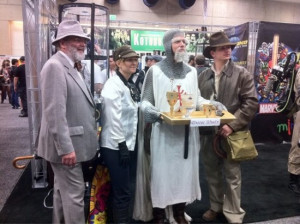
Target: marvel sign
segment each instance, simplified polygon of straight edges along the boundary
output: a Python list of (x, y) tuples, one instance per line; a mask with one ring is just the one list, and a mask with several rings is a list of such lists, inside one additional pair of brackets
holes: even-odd
[(259, 113), (261, 114), (276, 113), (278, 113), (275, 110), (275, 109), (277, 106), (277, 104), (275, 103), (261, 103), (259, 106)]

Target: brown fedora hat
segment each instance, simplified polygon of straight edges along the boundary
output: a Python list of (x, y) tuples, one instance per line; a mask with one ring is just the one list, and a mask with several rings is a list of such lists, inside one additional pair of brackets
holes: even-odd
[(212, 58), (211, 54), (210, 53), (211, 49), (215, 47), (227, 46), (231, 46), (231, 50), (232, 49), (236, 46), (236, 43), (234, 43), (230, 42), (227, 36), (224, 32), (216, 32), (210, 36), (209, 42), (209, 46), (208, 46), (204, 49), (203, 54), (206, 58)]

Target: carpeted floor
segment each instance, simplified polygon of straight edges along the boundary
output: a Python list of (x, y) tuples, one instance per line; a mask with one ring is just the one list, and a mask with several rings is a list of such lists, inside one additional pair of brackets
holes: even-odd
[[(299, 198), (296, 198), (293, 193), (287, 189), (288, 177), (286, 164), (290, 144), (277, 144), (275, 145), (261, 145), (257, 146), (259, 154), (259, 157), (255, 160), (242, 163), (242, 207), (247, 213), (244, 220), (245, 223), (250, 223), (271, 220), (288, 217), (300, 216), (300, 209)], [(31, 189), (30, 169), (27, 167), (14, 189), (0, 213), (0, 223), (50, 223), (52, 210), (43, 207), (43, 201), (47, 194), (49, 189)], [(204, 179), (204, 175), (202, 166), (200, 166), (202, 195), (202, 200), (187, 206), (187, 212), (193, 219), (193, 223), (205, 223), (201, 218), (202, 213), (209, 207), (206, 181)], [(227, 223), (223, 216), (218, 219), (217, 223)], [(51, 204), (51, 199), (48, 203)]]
[[(23, 171), (13, 168), (12, 164), (12, 160), (16, 157), (26, 155), (30, 155), (29, 125), (28, 118), (17, 117), (20, 113), (20, 109), (13, 109), (6, 99), (3, 104), (0, 104), (0, 164), (0, 210), (2, 209), (5, 202), (8, 197), (13, 189), (17, 181), (20, 177)], [(23, 162), (20, 164), (24, 164)]]

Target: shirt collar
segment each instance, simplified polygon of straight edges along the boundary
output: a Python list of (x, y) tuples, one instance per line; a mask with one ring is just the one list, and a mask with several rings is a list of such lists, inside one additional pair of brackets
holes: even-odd
[(64, 51), (59, 50), (58, 52), (66, 58), (69, 63), (70, 63), (71, 67), (74, 67), (74, 63), (75, 63), (70, 57), (63, 52)]
[(228, 66), (230, 60), (228, 60), (221, 70), (222, 71), (218, 74), (215, 69), (214, 64), (211, 66), (211, 68), (216, 75), (218, 75), (222, 74), (223, 71), (226, 70), (226, 69)]

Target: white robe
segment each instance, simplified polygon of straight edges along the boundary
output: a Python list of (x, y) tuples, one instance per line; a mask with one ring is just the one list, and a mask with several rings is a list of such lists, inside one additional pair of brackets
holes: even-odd
[[(152, 126), (152, 131), (150, 144), (151, 152), (150, 156), (144, 153), (143, 142), (143, 131), (139, 133), (139, 147), (137, 177), (137, 186), (135, 200), (134, 219), (139, 220), (148, 221), (152, 219), (152, 207), (166, 208), (169, 205), (186, 202), (190, 203), (197, 199), (201, 200), (201, 194), (199, 178), (199, 158), (200, 144), (198, 128), (190, 128), (189, 135), (189, 141), (188, 158), (184, 160), (184, 143), (185, 129), (184, 125), (171, 125), (164, 123), (155, 122)], [(155, 105), (153, 105), (161, 111), (169, 111), (169, 107), (166, 97), (166, 92), (172, 89), (177, 92), (177, 85), (181, 85), (181, 90), (187, 93), (191, 93), (194, 95), (195, 105), (199, 102), (197, 74), (195, 69), (191, 70), (184, 79), (175, 79), (172, 81), (162, 72), (158, 66), (153, 66), (153, 89)], [(143, 122), (140, 122), (139, 130), (144, 130)], [(179, 102), (176, 103), (178, 108)]]

